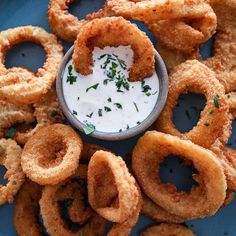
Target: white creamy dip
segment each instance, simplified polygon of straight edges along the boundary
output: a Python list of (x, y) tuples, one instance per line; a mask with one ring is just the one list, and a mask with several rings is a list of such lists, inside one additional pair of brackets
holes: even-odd
[(127, 80), (128, 76), (128, 68), (133, 64), (133, 52), (130, 46), (120, 46), (116, 48), (112, 47), (106, 47), (103, 49), (95, 48), (93, 52), (93, 62), (94, 60), (93, 74), (86, 76), (79, 74), (75, 71), (71, 60), (67, 63), (63, 77), (63, 91), (66, 103), (71, 112), (77, 119), (85, 124), (85, 133), (89, 134), (95, 130), (106, 132), (121, 132), (138, 125), (152, 112), (157, 100), (159, 92), (159, 81), (155, 70), (152, 77), (146, 79), (142, 82), (130, 82)]

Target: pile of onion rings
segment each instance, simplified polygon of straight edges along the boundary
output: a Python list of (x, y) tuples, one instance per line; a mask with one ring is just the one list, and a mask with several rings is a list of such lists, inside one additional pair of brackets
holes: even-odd
[(85, 25), (80, 31), (74, 44), (73, 63), (76, 71), (84, 75), (92, 74), (91, 66), (93, 65), (92, 56), (92, 48), (97, 47), (103, 48), (106, 46), (111, 46), (116, 47), (121, 45), (125, 46), (130, 45), (134, 52), (134, 60), (133, 64), (129, 69), (129, 81), (139, 81), (151, 76), (154, 70), (154, 49), (152, 44), (144, 32), (140, 31), (136, 25), (132, 24), (121, 17), (106, 17), (99, 19), (95, 19)]

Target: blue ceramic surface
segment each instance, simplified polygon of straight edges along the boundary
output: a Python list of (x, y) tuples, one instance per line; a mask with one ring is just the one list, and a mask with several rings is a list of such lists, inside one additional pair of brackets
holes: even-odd
[[(47, 10), (48, 0), (0, 0), (0, 30), (4, 30), (11, 27), (26, 25), (34, 25), (41, 26), (49, 31), (49, 27), (47, 21)], [(185, 223), (199, 236), (236, 236), (236, 219), (235, 215), (236, 209), (236, 201), (233, 201), (232, 203), (218, 212), (215, 216), (197, 220), (190, 221)], [(187, 131), (196, 123), (199, 117), (199, 112), (204, 106), (205, 102), (203, 96), (193, 95), (182, 95), (179, 100), (179, 104), (174, 111), (174, 118), (176, 126), (182, 131)], [(15, 66), (25, 66), (35, 71), (43, 64), (45, 55), (41, 47), (31, 43), (27, 43), (16, 47), (9, 51), (6, 58), (6, 64), (8, 67)], [(178, 189), (190, 190), (189, 189), (193, 183), (191, 179), (192, 169), (181, 166), (176, 158), (172, 157), (167, 160), (162, 166), (161, 171), (161, 175), (162, 181), (167, 182), (175, 182)], [(14, 205), (5, 205), (0, 207), (0, 236), (12, 236), (16, 235), (13, 224), (13, 217)], [(95, 142), (108, 148), (110, 148), (116, 153), (125, 157), (132, 149), (138, 138), (138, 136), (129, 140), (116, 142), (105, 142), (96, 140), (82, 135), (86, 141)], [(79, 17), (83, 17), (90, 12), (98, 9), (103, 5), (104, 0), (88, 0), (84, 1), (79, 1), (71, 7), (70, 11)], [(154, 224), (154, 222), (147, 218), (142, 216), (133, 231), (132, 236), (138, 235), (138, 233), (146, 227)], [(202, 46), (201, 51), (205, 59), (210, 54), (211, 42)], [(230, 146), (236, 148), (235, 140), (236, 132), (229, 142)], [(145, 30), (154, 42), (153, 36), (142, 24), (138, 23), (141, 29)], [(0, 183), (3, 183), (3, 175), (4, 171), (0, 166)], [(70, 44), (63, 43), (65, 51), (69, 49)]]

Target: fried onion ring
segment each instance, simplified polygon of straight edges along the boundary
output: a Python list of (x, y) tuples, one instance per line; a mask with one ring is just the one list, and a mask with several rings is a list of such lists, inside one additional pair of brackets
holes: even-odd
[[(86, 201), (81, 194), (82, 194), (81, 189), (86, 188), (87, 172), (87, 166), (83, 165), (80, 165), (76, 174), (69, 180), (61, 184), (53, 186), (46, 186), (43, 191), (41, 200), (40, 201), (40, 207), (43, 220), (46, 228), (50, 235), (54, 236), (91, 235), (103, 235), (106, 225), (106, 221), (92, 210), (86, 202), (82, 203), (86, 205), (82, 206), (81, 203), (81, 198)], [(82, 207), (86, 207), (84, 212), (80, 211), (81, 214), (85, 214), (87, 216), (83, 220), (79, 219), (81, 224), (78, 230), (74, 231), (71, 230), (68, 224), (61, 215), (61, 205), (62, 201), (66, 203), (67, 210), (72, 207), (78, 210)], [(76, 204), (80, 203), (79, 205), (73, 205), (74, 200)], [(71, 211), (69, 214), (72, 215)]]
[[(47, 93), (51, 88), (55, 80), (60, 63), (63, 57), (63, 48), (54, 35), (48, 33), (43, 29), (39, 27), (31, 26), (24, 26), (10, 29), (0, 32), (0, 95), (8, 99), (10, 102), (18, 104), (30, 104), (39, 101), (42, 95)], [(27, 41), (31, 41), (39, 44), (43, 46), (47, 56), (46, 62), (42, 68), (38, 69), (37, 73), (35, 74), (25, 69), (19, 67), (15, 67), (8, 69), (5, 67), (4, 62), (5, 54), (13, 45), (21, 43)]]
[(74, 174), (79, 164), (79, 160), (82, 149), (82, 142), (79, 136), (73, 129), (68, 126), (60, 124), (55, 124), (44, 128), (40, 129), (36, 134), (31, 137), (24, 147), (22, 155), (21, 162), (23, 170), (29, 178), (37, 183), (42, 185), (49, 184), (56, 184), (64, 180)]
[(48, 6), (48, 22), (50, 27), (55, 34), (62, 39), (66, 41), (71, 42), (75, 41), (76, 38), (79, 32), (82, 27), (87, 21), (83, 19), (79, 19), (75, 16), (69, 13), (68, 8), (69, 5), (75, 1), (73, 0), (51, 0)]
[[(123, 159), (109, 152), (103, 151), (97, 151), (92, 157), (89, 163), (88, 168), (88, 196), (89, 202), (93, 209), (100, 215), (106, 219), (114, 222), (121, 223), (128, 219), (135, 211), (139, 203), (139, 192), (135, 184), (135, 180), (130, 174)], [(118, 197), (118, 206), (112, 206), (112, 202)]]
[(151, 236), (155, 235), (162, 236), (196, 236), (191, 230), (186, 227), (182, 225), (174, 224), (169, 224), (163, 223), (157, 226), (153, 226), (148, 228), (140, 234), (138, 235), (143, 236)]
[(16, 203), (14, 211), (14, 225), (18, 235), (21, 236), (42, 236), (43, 234), (41, 229), (38, 223), (38, 218), (37, 218), (39, 211), (39, 201), (41, 197), (41, 195), (42, 187), (39, 185), (29, 180), (26, 180), (26, 181), (20, 190), (18, 195), (17, 196)]
[[(224, 88), (215, 77), (213, 72), (203, 64), (195, 60), (189, 60), (176, 67), (172, 72), (169, 78), (170, 82), (169, 87), (169, 95), (165, 107), (156, 123), (156, 130), (167, 133), (186, 139), (190, 140), (196, 144), (208, 148), (213, 144), (214, 144), (219, 137), (223, 139), (224, 135), (225, 124), (229, 120), (228, 111), (228, 104), (225, 95)], [(190, 91), (197, 94), (202, 93), (206, 96), (207, 101), (204, 110), (200, 113), (200, 118), (196, 126), (191, 130), (189, 132), (183, 133), (177, 130), (173, 122), (173, 109), (177, 103), (178, 98), (181, 93), (186, 93)]]
[(217, 32), (214, 44), (213, 52), (213, 56), (207, 59), (205, 63), (209, 67), (215, 71), (217, 79), (223, 84), (227, 93), (236, 90), (236, 29), (235, 15), (236, 9), (236, 0), (230, 0), (220, 1), (210, 0), (211, 4), (215, 12), (216, 12), (218, 24), (217, 25)]
[(132, 24), (121, 17), (106, 17), (99, 19), (95, 19), (86, 24), (81, 30), (74, 44), (74, 52), (72, 56), (74, 64), (76, 71), (84, 75), (92, 74), (91, 66), (93, 65), (92, 56), (92, 51), (94, 47), (98, 47), (103, 48), (106, 46), (110, 46), (117, 47), (121, 45), (126, 46), (130, 45), (134, 52), (134, 61), (133, 65), (129, 69), (129, 81), (139, 81), (151, 76), (154, 70), (154, 64), (155, 60), (154, 55), (154, 48), (151, 42), (144, 32), (140, 31), (136, 25)]
[(14, 198), (13, 198), (16, 194), (25, 180), (25, 175), (22, 170), (20, 163), (21, 154), (22, 152), (21, 147), (17, 145), (15, 141), (8, 139), (9, 140), (4, 139), (0, 139), (0, 165), (3, 165), (6, 169), (7, 170), (3, 178), (8, 180), (8, 182), (5, 186), (0, 184), (0, 205), (1, 205), (8, 202), (9, 203), (13, 203)]
[[(212, 152), (197, 145), (187, 140), (183, 140), (177, 137), (166, 134), (160, 133), (156, 131), (148, 132), (141, 138), (139, 140), (133, 151), (132, 160), (132, 168), (143, 191), (153, 202), (159, 205), (172, 214), (189, 219), (199, 218), (212, 215), (222, 206), (226, 196), (226, 181), (222, 166), (216, 157)], [(198, 186), (194, 186), (189, 193), (181, 191), (177, 192), (176, 187), (171, 184), (162, 184), (159, 176), (160, 162), (170, 155), (176, 155), (184, 160), (191, 161), (199, 173), (193, 175), (194, 180), (198, 183)]]

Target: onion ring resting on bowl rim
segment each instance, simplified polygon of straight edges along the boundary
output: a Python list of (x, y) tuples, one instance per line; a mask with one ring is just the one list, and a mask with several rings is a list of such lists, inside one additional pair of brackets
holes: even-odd
[(39, 201), (41, 197), (41, 195), (42, 187), (39, 185), (29, 180), (26, 180), (26, 181), (20, 190), (18, 194), (16, 199), (16, 203), (14, 211), (14, 225), (19, 236), (26, 236), (24, 235), (33, 236), (42, 236), (43, 234), (38, 223), (38, 218), (37, 218), (39, 211)]
[[(63, 49), (61, 45), (53, 34), (49, 34), (43, 29), (39, 27), (31, 26), (24, 26), (10, 29), (0, 32), (0, 95), (6, 98), (11, 102), (18, 104), (30, 104), (36, 102), (40, 99), (42, 95), (47, 93), (51, 88), (55, 80), (60, 63), (63, 57)], [(15, 67), (7, 69), (4, 64), (4, 58), (6, 53), (13, 45), (21, 43), (27, 41), (31, 41), (39, 44), (43, 46), (46, 53), (46, 61), (42, 68), (38, 69), (37, 73), (35, 74), (25, 69), (19, 67)]]
[[(100, 215), (106, 219), (114, 222), (121, 223), (128, 219), (135, 211), (139, 203), (140, 196), (135, 180), (131, 175), (128, 170), (125, 163), (121, 157), (118, 157), (113, 154), (109, 152), (103, 151), (97, 151), (92, 157), (89, 163), (88, 168), (88, 194), (89, 202), (93, 209)], [(117, 199), (118, 204), (117, 208), (111, 204)]]
[(176, 224), (172, 224), (162, 223), (162, 224), (155, 226), (150, 227), (143, 231), (139, 236), (152, 236), (156, 235), (161, 236), (196, 236), (191, 230), (186, 227), (182, 225)]
[[(40, 201), (40, 208), (43, 220), (46, 228), (50, 235), (55, 236), (68, 236), (93, 235), (103, 235), (105, 228), (106, 224), (106, 220), (94, 212), (87, 204), (87, 199), (83, 196), (83, 192), (86, 192), (87, 172), (87, 165), (80, 165), (77, 171), (77, 173), (68, 180), (60, 184), (52, 186), (46, 186), (43, 191), (41, 200)], [(80, 219), (77, 217), (73, 217), (74, 220), (78, 221), (78, 230), (72, 231), (67, 223), (63, 218), (61, 214), (61, 208), (60, 203), (64, 203), (67, 208), (67, 210), (70, 217), (76, 210), (80, 212)]]
[(82, 150), (82, 142), (78, 134), (70, 127), (65, 125), (59, 124), (55, 124), (44, 128), (40, 129), (37, 133), (33, 135), (25, 145), (22, 154), (21, 162), (23, 170), (29, 178), (37, 183), (42, 185), (49, 184), (56, 184), (64, 180), (74, 174), (79, 164), (80, 155)]
[(145, 33), (138, 29), (138, 27), (121, 17), (106, 17), (99, 19), (95, 19), (87, 23), (80, 31), (74, 44), (74, 51), (72, 57), (73, 61), (76, 71), (84, 75), (92, 74), (91, 66), (93, 65), (92, 56), (92, 51), (94, 47), (104, 48), (106, 46), (110, 46), (117, 47), (121, 45), (126, 46), (130, 45), (134, 53), (134, 61), (133, 65), (129, 69), (129, 81), (139, 81), (151, 76), (153, 74), (155, 61), (154, 54), (154, 48), (151, 42)]
[[(190, 140), (194, 143), (209, 149), (213, 143), (214, 144), (216, 140), (224, 136), (225, 123), (229, 120), (228, 109), (228, 105), (225, 94), (224, 88), (215, 77), (214, 72), (201, 63), (195, 60), (189, 60), (175, 68), (170, 75), (169, 93), (166, 104), (156, 123), (156, 129), (159, 131), (177, 136), (181, 138)], [(200, 114), (200, 118), (196, 126), (188, 132), (182, 133), (178, 131), (173, 122), (173, 108), (177, 105), (178, 98), (181, 93), (186, 93), (189, 92), (204, 94), (207, 100), (205, 108)]]
[(0, 205), (1, 205), (8, 202), (9, 203), (13, 203), (14, 198), (13, 198), (16, 194), (25, 180), (25, 175), (22, 170), (20, 163), (20, 161), (22, 150), (20, 146), (18, 146), (16, 142), (12, 140), (0, 139), (0, 165), (2, 165), (6, 168), (6, 172), (3, 178), (8, 180), (8, 182), (5, 186), (0, 184)]
[[(132, 158), (132, 169), (144, 193), (155, 203), (161, 206), (169, 212), (184, 218), (191, 219), (204, 217), (212, 215), (222, 206), (225, 198), (227, 185), (223, 169), (220, 163), (216, 157), (212, 152), (197, 145), (187, 140), (183, 140), (177, 137), (155, 131), (148, 132), (142, 137), (139, 140), (133, 151)], [(189, 193), (187, 192), (177, 191), (175, 186), (171, 184), (162, 184), (159, 175), (160, 162), (170, 155), (176, 155), (185, 160), (191, 161), (199, 173), (193, 175), (194, 180), (198, 183), (198, 186), (194, 186)]]

